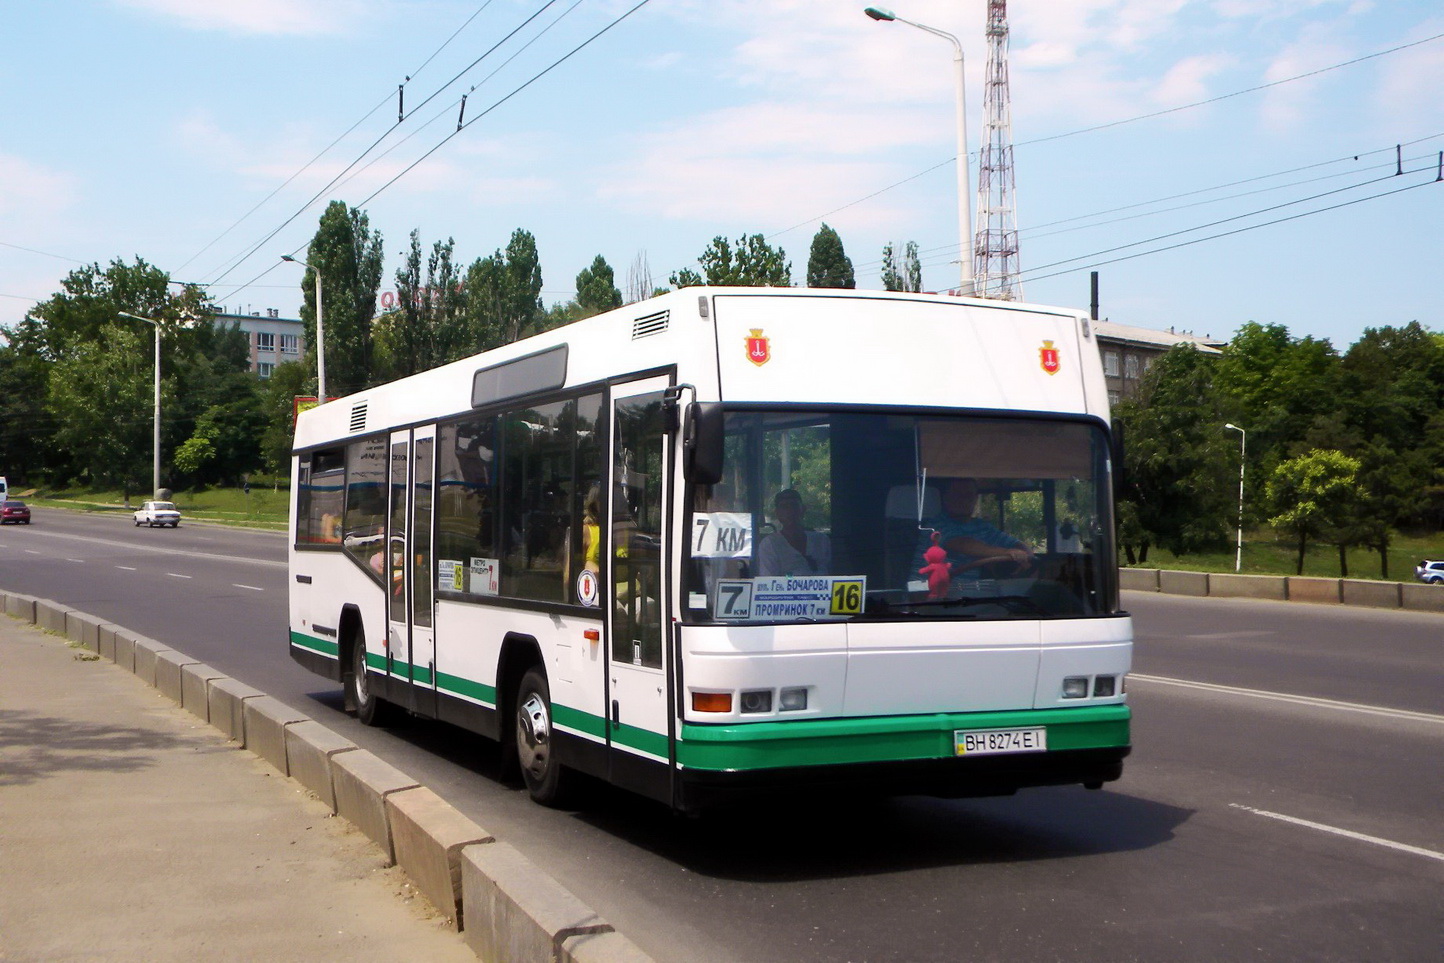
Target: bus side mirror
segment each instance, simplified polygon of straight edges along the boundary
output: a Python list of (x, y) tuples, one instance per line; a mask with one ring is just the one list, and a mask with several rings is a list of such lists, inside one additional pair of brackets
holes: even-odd
[(1110, 440), (1110, 456), (1112, 464), (1114, 494), (1116, 498), (1121, 496), (1126, 486), (1125, 447), (1125, 431), (1123, 423), (1115, 418), (1112, 422)]
[(683, 446), (685, 478), (693, 484), (706, 485), (718, 484), (722, 478), (724, 442), (724, 412), (721, 404), (712, 402), (694, 402), (688, 405)]

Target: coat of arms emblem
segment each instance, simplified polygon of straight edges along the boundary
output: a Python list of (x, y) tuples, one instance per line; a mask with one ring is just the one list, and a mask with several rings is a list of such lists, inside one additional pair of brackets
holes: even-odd
[(1057, 374), (1061, 367), (1060, 354), (1058, 349), (1054, 347), (1054, 342), (1050, 340), (1044, 340), (1039, 351), (1040, 359), (1040, 364), (1043, 370), (1050, 375)]
[(748, 360), (754, 364), (760, 366), (770, 361), (770, 339), (764, 336), (762, 329), (750, 329), (749, 337), (745, 339)]

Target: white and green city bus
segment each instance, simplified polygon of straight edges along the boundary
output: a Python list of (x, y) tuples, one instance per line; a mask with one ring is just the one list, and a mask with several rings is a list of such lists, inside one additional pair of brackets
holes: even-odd
[[(296, 423), (291, 514), (290, 652), (299, 663), (343, 684), (348, 708), (373, 725), (395, 710), (440, 719), (502, 742), (538, 802), (555, 803), (579, 771), (691, 812), (755, 789), (815, 787), (951, 797), (1010, 793), (1024, 786), (1080, 784), (1094, 789), (1120, 776), (1131, 738), (1124, 680), (1131, 664), (1132, 622), (1119, 606), (1112, 512), (1113, 434), (1095, 336), (1087, 316), (1063, 309), (941, 296), (826, 290), (715, 287), (675, 291), (303, 412)], [(954, 535), (957, 523), (999, 548), (940, 560), (924, 551)], [(973, 496), (960, 510), (948, 493), (954, 484)]]

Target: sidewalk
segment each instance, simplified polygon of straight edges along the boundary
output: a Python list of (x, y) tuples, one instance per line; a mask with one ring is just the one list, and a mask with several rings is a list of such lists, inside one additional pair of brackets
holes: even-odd
[(0, 617), (0, 961), (209, 961), (416, 960), (474, 962), (476, 957), (462, 939), (367, 838), (308, 792), (107, 659), (21, 621)]

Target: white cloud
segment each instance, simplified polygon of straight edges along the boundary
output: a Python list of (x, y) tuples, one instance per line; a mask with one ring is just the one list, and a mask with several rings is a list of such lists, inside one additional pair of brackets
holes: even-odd
[(262, 35), (331, 35), (349, 30), (375, 6), (367, 0), (112, 0), (118, 5), (177, 20), (191, 29)]
[(48, 169), (14, 155), (0, 154), (0, 217), (18, 236), (8, 239), (16, 242), (19, 238), (32, 236), (42, 224), (62, 212), (72, 207), (78, 198), (76, 179), (70, 174)]
[(1174, 64), (1157, 84), (1152, 92), (1152, 99), (1159, 107), (1164, 108), (1206, 100), (1218, 91), (1211, 90), (1207, 82), (1213, 76), (1235, 65), (1235, 57), (1223, 54), (1206, 54), (1186, 58)]
[[(1295, 130), (1326, 108), (1318, 94), (1333, 75), (1323, 74), (1281, 84), (1264, 92), (1260, 110), (1260, 120), (1263, 128), (1277, 134)], [(1327, 40), (1316, 40), (1306, 37), (1297, 43), (1289, 45), (1277, 54), (1264, 72), (1263, 81), (1270, 84), (1351, 59), (1357, 52)]]
[[(1378, 86), (1374, 94), (1375, 110), (1381, 126), (1391, 131), (1402, 129), (1437, 130), (1444, 119), (1444, 108), (1437, 93), (1444, 84), (1444, 44), (1435, 42), (1403, 51), (1381, 61)], [(1444, 32), (1444, 22), (1436, 20), (1420, 26), (1417, 39)]]
[[(892, 147), (934, 142), (950, 143), (953, 128), (944, 122), (942, 134), (916, 112), (904, 109), (862, 117), (856, 112), (791, 103), (763, 103), (696, 116), (670, 129), (655, 132), (640, 141), (635, 155), (614, 166), (598, 195), (636, 213), (672, 218), (745, 223), (772, 230), (792, 226), (786, 222), (819, 215), (897, 180), (900, 171), (886, 159)], [(898, 217), (895, 203), (886, 198), (869, 204), (862, 218), (888, 223)]]

